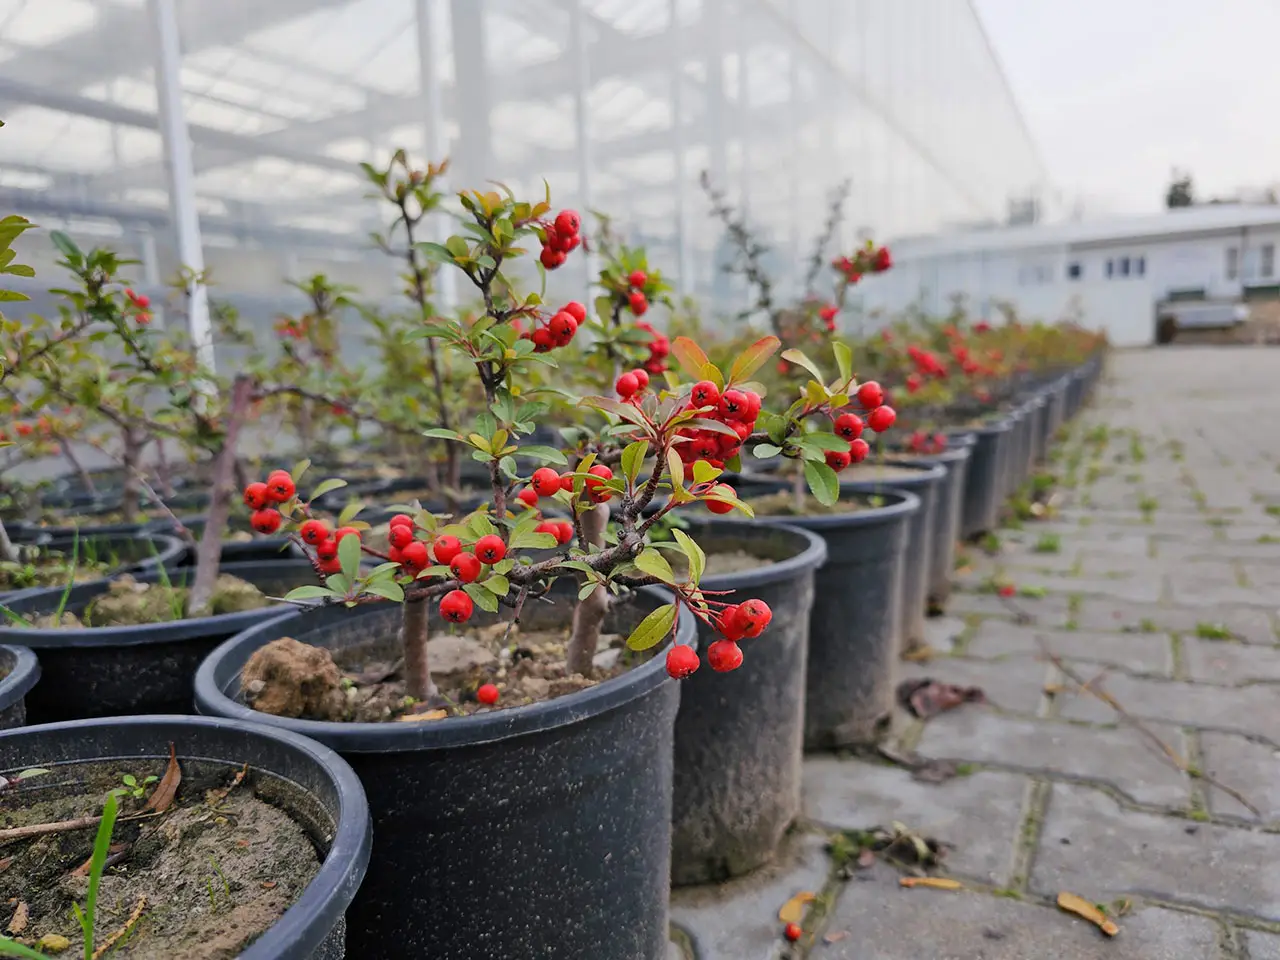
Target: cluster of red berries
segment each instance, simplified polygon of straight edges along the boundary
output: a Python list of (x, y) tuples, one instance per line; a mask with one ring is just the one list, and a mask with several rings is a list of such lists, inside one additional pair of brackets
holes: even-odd
[[(727, 606), (718, 613), (710, 615), (710, 623), (721, 633), (721, 639), (712, 642), (706, 652), (707, 663), (717, 672), (729, 672), (739, 667), (743, 661), (743, 653), (738, 643), (743, 639), (758, 638), (771, 621), (772, 612), (768, 604), (758, 599), (750, 599), (740, 604)], [(667, 673), (675, 679), (684, 679), (696, 672), (700, 665), (700, 658), (691, 647), (676, 643), (668, 651), (666, 665)]]
[(660, 333), (647, 321), (637, 322), (636, 327), (651, 334), (651, 339), (648, 345), (650, 355), (643, 365), (644, 369), (651, 375), (660, 375), (666, 371), (667, 367), (666, 359), (670, 356), (671, 345), (668, 337)]
[(130, 288), (125, 288), (124, 294), (136, 311), (135, 316), (136, 322), (141, 325), (148, 325), (152, 319), (152, 315), (149, 311), (150, 299), (145, 295), (137, 293)]
[(868, 248), (857, 252), (854, 257), (842, 256), (835, 259), (831, 264), (842, 276), (847, 284), (854, 285), (866, 274), (887, 272), (893, 265), (892, 256), (888, 248), (882, 246), (878, 248)]
[(826, 329), (830, 332), (836, 331), (836, 317), (839, 312), (839, 308), (833, 304), (829, 304), (822, 307), (819, 311), (819, 316), (825, 323)]
[(521, 339), (531, 340), (535, 346), (535, 352), (545, 353), (554, 348), (568, 345), (574, 337), (579, 327), (586, 320), (586, 309), (584, 305), (572, 300), (543, 323), (538, 324), (533, 331), (521, 333)]
[(544, 237), (540, 260), (543, 266), (548, 270), (554, 270), (564, 264), (569, 253), (580, 245), (581, 218), (577, 212), (572, 210), (564, 210), (557, 215), (553, 224), (544, 227)]
[[(457, 537), (446, 534), (436, 537), (431, 544), (418, 539), (414, 519), (405, 514), (396, 514), (389, 522), (389, 549), (387, 555), (389, 561), (399, 563), (404, 571), (415, 575), (434, 563), (449, 567), (451, 576), (465, 584), (477, 581), (486, 567), (500, 562), (506, 557), (507, 545), (500, 536), (493, 534), (480, 537), (469, 551)], [(440, 614), (447, 622), (460, 623), (467, 621), (474, 611), (474, 602), (465, 590), (455, 589), (445, 594), (440, 603)]]
[(854, 463), (859, 463), (865, 460), (870, 450), (869, 444), (862, 437), (865, 428), (869, 427), (876, 433), (883, 433), (890, 429), (896, 420), (896, 411), (886, 403), (886, 395), (877, 381), (867, 381), (859, 386), (855, 397), (866, 413), (865, 418), (853, 412), (842, 413), (833, 420), (834, 433), (849, 442), (849, 449), (845, 451), (826, 451), (824, 455), (827, 465), (838, 473)]
[[(685, 442), (678, 444), (676, 448), (685, 466), (685, 480), (692, 478), (694, 464), (703, 460), (718, 469), (724, 469), (724, 462), (740, 454), (743, 443), (752, 435), (762, 406), (762, 399), (754, 392), (730, 387), (722, 392), (713, 381), (704, 380), (694, 384), (686, 409), (699, 411), (699, 418), (720, 422), (734, 432), (730, 433), (711, 430), (684, 431), (681, 436), (690, 438)], [(732, 507), (726, 503), (718, 505), (728, 509), (720, 510), (710, 501), (708, 506), (717, 512), (728, 512)]]
[(281, 317), (274, 325), (274, 329), (277, 335), (291, 339), (300, 340), (306, 337), (308, 331), (305, 322), (289, 317)]
[(642, 316), (648, 311), (649, 303), (643, 289), (648, 282), (648, 278), (645, 272), (636, 269), (628, 276), (628, 282), (631, 289), (628, 295), (628, 304), (631, 311), (636, 317)]
[(254, 482), (247, 485), (243, 492), (243, 503), (253, 511), (250, 518), (250, 524), (254, 530), (265, 535), (275, 534), (282, 525), (283, 517), (273, 504), (282, 504), (292, 499), (296, 494), (296, 486), (290, 474), (284, 470), (278, 470), (271, 473), (265, 482)]
[(621, 399), (625, 401), (638, 401), (639, 395), (649, 386), (650, 378), (648, 371), (642, 368), (638, 368), (632, 371), (621, 374), (615, 384), (616, 391)]
[(930, 436), (923, 431), (917, 430), (911, 434), (907, 442), (907, 449), (913, 453), (931, 455), (941, 453), (947, 449), (948, 439), (944, 433), (938, 432)]
[(907, 377), (905, 385), (909, 393), (916, 393), (928, 378), (945, 379), (948, 375), (948, 367), (933, 353), (913, 344), (906, 347), (906, 352), (916, 366), (915, 371)]
[[(530, 509), (537, 509), (540, 498), (552, 498), (562, 490), (573, 493), (574, 477), (572, 473), (559, 474), (551, 467), (543, 467), (533, 472), (530, 484), (517, 494), (517, 500)], [(584, 494), (599, 503), (607, 501), (613, 492), (602, 488), (603, 483), (613, 477), (612, 470), (603, 464), (597, 464), (588, 469), (589, 476), (584, 485)], [(574, 539), (575, 533), (573, 524), (566, 520), (544, 520), (535, 527), (535, 532), (548, 534), (554, 537), (558, 545), (566, 545)]]
[[(47, 417), (41, 416), (33, 424), (25, 421), (18, 421), (12, 425), (16, 436), (23, 438), (29, 437), (33, 434), (44, 436), (50, 434), (52, 427)], [(4, 430), (0, 428), (0, 441), (8, 441), (8, 435)]]

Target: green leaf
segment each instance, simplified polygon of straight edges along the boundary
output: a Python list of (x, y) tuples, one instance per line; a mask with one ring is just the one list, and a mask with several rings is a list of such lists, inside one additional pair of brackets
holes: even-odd
[(776, 336), (767, 336), (757, 341), (741, 353), (734, 361), (731, 368), (729, 378), (730, 382), (736, 383), (747, 379), (767, 361), (781, 346), (781, 342)]
[(300, 482), (302, 477), (311, 466), (311, 459), (303, 459), (294, 465), (290, 473), (291, 478), (296, 485)]
[(560, 465), (567, 465), (568, 461), (562, 452), (550, 446), (538, 445), (521, 446), (517, 455), (546, 463), (554, 463)]
[(442, 428), (431, 428), (421, 431), (424, 437), (449, 440), (459, 442), (463, 442), (463, 437), (455, 431)]
[(658, 579), (667, 584), (672, 585), (676, 583), (675, 576), (669, 564), (661, 553), (651, 547), (646, 547), (633, 561), (634, 565), (643, 572)]
[(842, 383), (846, 383), (852, 378), (852, 350), (844, 343), (840, 341), (834, 341), (832, 347)]
[(799, 442), (806, 444), (811, 444), (824, 451), (845, 452), (849, 450), (849, 441), (835, 435), (822, 432), (815, 432), (804, 436)]
[(820, 370), (803, 352), (798, 349), (792, 348), (783, 351), (781, 355), (782, 359), (801, 366), (813, 375), (817, 380), (824, 381), (825, 379)]
[(462, 586), (465, 591), (481, 609), (491, 613), (497, 613), (499, 604), (496, 596), (481, 585), (476, 583), (469, 583)]
[(644, 426), (646, 421), (643, 413), (632, 404), (625, 404), (612, 398), (598, 397), (584, 397), (578, 405), (600, 410), (612, 414), (637, 425)]
[(714, 363), (709, 362), (704, 364), (701, 370), (701, 379), (709, 380), (715, 384), (718, 390), (724, 391), (726, 384), (723, 375), (719, 369)]
[(825, 464), (810, 460), (806, 460), (804, 466), (805, 478), (810, 490), (818, 501), (825, 506), (831, 506), (837, 502), (839, 495), (840, 488), (838, 476), (832, 468)]
[(456, 260), (448, 248), (438, 243), (432, 242), (424, 242), (417, 245), (417, 249), (427, 260), (443, 264), (453, 264)]
[(634, 484), (643, 466), (643, 462), (648, 452), (649, 444), (647, 440), (638, 440), (628, 445), (622, 453), (620, 465), (624, 475)]
[(499, 574), (492, 574), (480, 584), (488, 591), (498, 596), (507, 596), (510, 591), (510, 583), (507, 577)]
[(667, 469), (670, 475), (670, 481), (674, 492), (683, 490), (684, 464), (676, 447), (672, 446), (668, 449), (667, 458)]
[(361, 547), (360, 540), (357, 536), (347, 535), (338, 543), (338, 557), (343, 574), (350, 580), (354, 582), (359, 576), (360, 571)]
[(21, 960), (48, 960), (48, 955), (34, 950), (6, 937), (0, 936), (0, 956), (7, 956), (21, 958)]
[(325, 494), (341, 488), (347, 486), (347, 481), (339, 478), (331, 478), (320, 483), (311, 493), (311, 501), (315, 501)]
[(62, 231), (55, 230), (50, 232), (50, 239), (67, 260), (73, 264), (78, 263), (83, 259), (83, 253), (69, 236)]
[(768, 459), (779, 455), (782, 451), (781, 447), (772, 444), (764, 443), (758, 443), (752, 450), (754, 456), (761, 459)]
[(701, 430), (718, 433), (736, 438), (737, 439), (739, 435), (734, 429), (724, 422), (700, 418), (694, 418), (686, 422), (688, 426)]
[(326, 583), (331, 592), (341, 597), (345, 597), (351, 589), (351, 583), (344, 574), (335, 574), (327, 577)]
[(557, 546), (557, 540), (553, 535), (546, 533), (539, 533), (531, 531), (522, 531), (512, 535), (510, 546), (513, 549), (551, 549)]
[(19, 772), (13, 779), (21, 781), (27, 779), (51, 773), (50, 769), (40, 768), (30, 768)]
[(695, 483), (706, 483), (718, 477), (723, 473), (722, 469), (714, 467), (710, 463), (700, 460), (694, 463), (693, 475)]
[(364, 588), (365, 593), (376, 595), (395, 602), (403, 602), (404, 598), (403, 588), (393, 580), (380, 580), (367, 583)]
[(302, 585), (291, 590), (282, 598), (287, 601), (298, 601), (312, 599), (333, 598), (336, 592), (327, 587), (316, 585)]
[(463, 259), (468, 257), (470, 252), (470, 248), (468, 243), (465, 238), (456, 235), (448, 238), (445, 243), (446, 250), (456, 259)]
[(690, 582), (696, 584), (701, 580), (706, 568), (706, 555), (700, 546), (686, 532), (674, 527), (671, 531), (675, 540), (684, 551), (689, 560)]
[(31, 299), (27, 295), (16, 291), (0, 289), (0, 302), (23, 302)]
[(36, 275), (33, 268), (27, 265), (19, 264), (7, 265), (1, 272), (22, 277), (32, 278)]
[[(338, 527), (346, 526), (363, 510), (364, 504), (359, 501), (350, 501), (343, 509), (339, 515), (337, 522)], [(343, 539), (355, 539), (349, 537)]]
[(671, 353), (677, 360), (683, 370), (692, 378), (701, 379), (703, 367), (710, 362), (706, 354), (699, 345), (687, 337), (676, 337), (671, 346)]
[(674, 604), (666, 604), (653, 611), (642, 620), (633, 631), (627, 641), (627, 647), (637, 651), (642, 651), (657, 645), (670, 634), (676, 619), (676, 608)]

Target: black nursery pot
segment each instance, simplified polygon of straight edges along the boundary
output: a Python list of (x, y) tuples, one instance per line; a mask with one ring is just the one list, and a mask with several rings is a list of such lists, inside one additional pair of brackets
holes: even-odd
[(0, 693), (0, 730), (23, 726), (26, 721), (25, 697), (40, 679), (40, 666), (34, 654), (26, 647), (0, 646)]
[[(935, 464), (945, 467), (946, 475), (939, 483), (934, 500), (931, 548), (926, 571), (926, 606), (928, 610), (941, 610), (949, 599), (952, 587), (951, 579), (955, 561), (956, 544), (959, 540), (965, 493), (974, 438), (972, 434), (961, 434), (950, 439), (947, 448), (940, 453), (913, 457), (917, 462)], [(907, 632), (907, 650), (912, 649), (911, 635)]]
[[(185, 552), (185, 546), (175, 538), (156, 534), (138, 534), (134, 535), (43, 537), (33, 541), (19, 542), (19, 546), (38, 545), (42, 550), (58, 552), (69, 558), (77, 551), (80, 558), (91, 557), (110, 558), (116, 562), (107, 572), (107, 576), (125, 572), (140, 572), (171, 565), (179, 560)], [(0, 599), (7, 603), (21, 596), (55, 587), (39, 587), (15, 591), (0, 591)]]
[[(879, 494), (891, 489), (908, 491), (918, 497), (921, 505), (909, 520), (908, 544), (904, 555), (898, 654), (924, 646), (930, 575), (935, 552), (941, 546), (935, 543), (940, 501), (947, 476), (947, 467), (939, 463), (931, 463), (889, 457), (850, 471), (850, 479), (842, 481), (841, 487), (865, 494)], [(911, 470), (911, 476), (862, 479), (873, 472), (879, 462), (896, 470)]]
[[(0, 624), (0, 642), (31, 647), (40, 659), (44, 681), (27, 696), (28, 722), (36, 723), (133, 714), (184, 713), (192, 710), (193, 679), (201, 661), (223, 641), (251, 625), (288, 614), (291, 608), (276, 604), (262, 609), (153, 624), (75, 629), (27, 628), (7, 622)], [(267, 564), (226, 564), (221, 571), (251, 582), (269, 595), (281, 596), (294, 586), (316, 581), (309, 561), (282, 560)], [(64, 591), (51, 589), (26, 593), (7, 605), (24, 618), (54, 613)], [(109, 580), (99, 580), (73, 587), (65, 609), (77, 614), (90, 600), (107, 591)], [(169, 569), (165, 575), (176, 586), (183, 585), (194, 572), (191, 568)], [(139, 582), (155, 583), (161, 580), (159, 571), (136, 575)]]
[(809, 659), (806, 674), (804, 742), (806, 750), (872, 743), (878, 740), (892, 709), (905, 558), (911, 519), (920, 508), (920, 499), (907, 491), (889, 490), (879, 496), (880, 505), (871, 506), (868, 497), (845, 488), (840, 495), (868, 502), (862, 509), (850, 513), (794, 517), (756, 518), (800, 527), (820, 535), (827, 544), (827, 562), (815, 576), (815, 600), (810, 619)]
[[(662, 652), (624, 675), (555, 700), (428, 723), (334, 723), (282, 718), (258, 713), (238, 702), (240, 671), (255, 650), (282, 636), (333, 647), (396, 635), (401, 609), (389, 604), (317, 610), (254, 627), (224, 644), (204, 662), (196, 678), (196, 704), (202, 714), (229, 716), (304, 734), (337, 750), (358, 773), (367, 791), (377, 838), (368, 879), (348, 912), (349, 937), (360, 944), (360, 960), (426, 957), (456, 960), (664, 960), (667, 949), (674, 719), (681, 691), (667, 675)], [(668, 594), (645, 587), (630, 606), (611, 615), (622, 630), (670, 599)], [(522, 621), (530, 626), (568, 620), (568, 604), (529, 604)], [(676, 643), (693, 643), (696, 630), (686, 609), (679, 620)]]
[(961, 528), (961, 536), (967, 540), (997, 528), (1000, 507), (1004, 499), (1002, 468), (1008, 459), (1008, 451), (1011, 444), (1014, 425), (1012, 419), (1001, 419), (971, 431), (975, 437), (965, 489)]
[[(744, 664), (730, 673), (716, 673), (706, 664), (682, 683), (675, 732), (675, 766), (672, 823), (672, 882), (677, 885), (717, 882), (738, 876), (771, 861), (786, 830), (799, 814), (806, 668), (815, 572), (826, 559), (826, 543), (813, 532), (780, 524), (750, 524), (728, 520), (691, 521), (689, 532), (708, 553), (740, 551), (775, 561), (751, 570), (703, 577), (700, 584), (705, 591), (733, 591), (716, 598), (732, 603), (755, 597), (769, 604), (774, 616), (761, 637), (744, 641)], [(705, 650), (720, 634), (699, 622), (699, 647)]]
[[(238, 956), (238, 960), (343, 960), (347, 955), (344, 913), (365, 876), (372, 843), (368, 806), (361, 784), (349, 766), (330, 749), (290, 733), (230, 720), (175, 716), (153, 716), (78, 721), (23, 728), (0, 734), (0, 773), (38, 766), (55, 770), (61, 765), (95, 761), (164, 760), (173, 744), (180, 762), (225, 767), (229, 777), (247, 763), (246, 785), (285, 811), (310, 837), (322, 862), (319, 871), (281, 918)], [(353, 944), (350, 957), (365, 957), (362, 946)]]

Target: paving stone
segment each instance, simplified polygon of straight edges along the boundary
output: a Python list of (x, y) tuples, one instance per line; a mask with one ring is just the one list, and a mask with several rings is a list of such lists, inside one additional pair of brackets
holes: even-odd
[(934, 650), (945, 653), (951, 651), (961, 636), (965, 634), (968, 629), (968, 624), (961, 618), (949, 616), (929, 617), (925, 623), (924, 639), (926, 644)]
[(927, 663), (904, 663), (900, 671), (902, 679), (929, 678), (966, 687), (977, 686), (982, 688), (991, 704), (1003, 710), (1034, 715), (1040, 708), (1046, 679), (1049, 674), (1049, 665), (1030, 657), (1021, 657), (998, 661), (970, 660), (958, 657), (942, 657)]
[(1110, 597), (1127, 602), (1140, 603), (1154, 603), (1160, 601), (1164, 588), (1164, 576), (1161, 570), (1156, 569), (1143, 576), (1133, 576), (1105, 577), (1078, 575), (1070, 577), (1038, 574), (1027, 571), (1020, 574), (1017, 579), (1017, 586), (1041, 588), (1055, 593)]
[(794, 838), (775, 863), (737, 880), (713, 886), (673, 889), (670, 912), (672, 921), (692, 938), (699, 960), (767, 960), (778, 955), (781, 950), (777, 912), (786, 901), (799, 892), (821, 890), (830, 873), (831, 863), (825, 851), (826, 838), (813, 834), (805, 834)]
[(1001, 887), (1007, 886), (1013, 864), (1014, 840), (1018, 836), (1027, 778), (1015, 774), (987, 771), (960, 776), (936, 785), (916, 781), (906, 769), (831, 757), (810, 757), (805, 759), (803, 789), (805, 816), (825, 825), (846, 829), (865, 829), (900, 821), (914, 832), (956, 845), (945, 857), (950, 872)]
[(1047, 906), (967, 891), (952, 893), (899, 887), (891, 874), (876, 869), (876, 875), (863, 882), (851, 881), (842, 888), (826, 928), (828, 934), (845, 930), (850, 935), (810, 955), (835, 960), (1120, 960), (1218, 960), (1218, 926), (1212, 919), (1156, 908), (1141, 909), (1121, 920), (1122, 931), (1113, 941), (1101, 936), (1092, 925)]
[(1175, 572), (1169, 575), (1170, 595), (1176, 597), (1179, 604), (1192, 606), (1213, 607), (1224, 605), (1236, 605), (1270, 607), (1274, 605), (1275, 597), (1274, 591), (1262, 586), (1242, 586), (1233, 580), (1214, 581)]
[[(1252, 805), (1260, 810), (1264, 822), (1280, 821), (1280, 752), (1271, 746), (1247, 739), (1243, 736), (1205, 731), (1200, 737), (1204, 770), (1210, 775), (1243, 795)], [(1214, 813), (1227, 814), (1254, 820), (1254, 814), (1227, 793), (1209, 785), (1209, 806)]]
[(1048, 630), (987, 618), (975, 629), (965, 648), (965, 656), (978, 658), (1011, 655), (1041, 655), (1040, 638), (1056, 654), (1066, 659), (1112, 665), (1136, 673), (1172, 676), (1172, 644), (1166, 634), (1088, 632), (1080, 631)]
[(1114, 630), (1137, 627), (1147, 621), (1157, 630), (1184, 633), (1194, 633), (1199, 623), (1221, 623), (1246, 642), (1273, 645), (1277, 642), (1273, 628), (1271, 611), (1261, 609), (1188, 607), (1170, 604), (1134, 604), (1097, 598), (1085, 598), (1075, 616), (1077, 628), (1084, 630)]
[(1183, 654), (1190, 679), (1221, 684), (1238, 684), (1253, 681), (1280, 681), (1280, 648), (1244, 644), (1230, 641), (1201, 639), (1189, 636), (1182, 639)]
[(1037, 895), (1052, 896), (1066, 889), (1098, 903), (1133, 895), (1280, 920), (1280, 835), (1125, 810), (1104, 792), (1081, 786), (1057, 784), (1053, 785), (1039, 849), (1032, 867), (1031, 888)]
[[(1275, 690), (1263, 685), (1231, 688), (1202, 684), (1141, 679), (1116, 673), (1105, 678), (1104, 685), (1107, 692), (1133, 716), (1182, 724), (1189, 726), (1237, 730), (1260, 735), (1280, 743), (1280, 711), (1276, 710), (1277, 695)], [(1065, 718), (1107, 723), (1116, 721), (1115, 711), (1100, 699), (1086, 693), (1061, 697), (1060, 715)]]
[[(959, 708), (928, 721), (917, 748), (922, 757), (1001, 764), (1057, 776), (1075, 777), (1106, 782), (1139, 802), (1184, 809), (1190, 798), (1188, 777), (1175, 769), (1151, 742), (1131, 727), (1097, 728), (1046, 720), (1001, 716), (977, 706)], [(1179, 730), (1156, 725), (1152, 730), (1174, 749), (1183, 749)]]
[(1280, 935), (1250, 930), (1240, 932), (1240, 936), (1247, 947), (1249, 960), (1280, 960)]
[[(979, 593), (962, 590), (955, 593), (948, 602), (948, 612), (953, 615), (964, 616), (974, 614), (989, 616), (999, 616), (1012, 619), (1017, 613), (1001, 598), (991, 593)], [(1060, 595), (1051, 595), (1041, 598), (1016, 597), (1012, 602), (1044, 624), (1060, 625), (1066, 621), (1070, 602), (1067, 597)]]

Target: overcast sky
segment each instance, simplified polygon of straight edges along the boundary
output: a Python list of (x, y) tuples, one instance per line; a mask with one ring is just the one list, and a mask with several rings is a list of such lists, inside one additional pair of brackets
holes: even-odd
[(1199, 196), (1234, 193), (1236, 189), (1280, 182), (1280, 71), (1276, 44), (1280, 34), (1280, 0), (975, 0), (1054, 183), (1070, 200), (1082, 195), (1093, 213), (1158, 210), (1173, 166), (1191, 171)]

